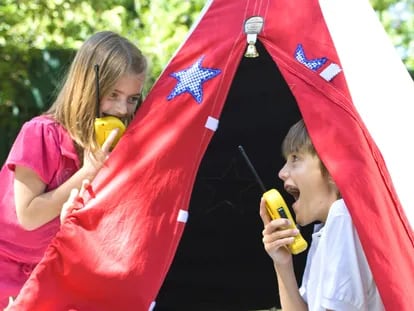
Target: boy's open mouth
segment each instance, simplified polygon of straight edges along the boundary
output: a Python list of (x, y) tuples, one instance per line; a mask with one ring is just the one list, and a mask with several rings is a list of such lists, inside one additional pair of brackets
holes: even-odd
[(297, 187), (291, 186), (285, 186), (285, 190), (291, 195), (292, 195), (296, 202), (299, 199), (300, 193), (299, 189)]

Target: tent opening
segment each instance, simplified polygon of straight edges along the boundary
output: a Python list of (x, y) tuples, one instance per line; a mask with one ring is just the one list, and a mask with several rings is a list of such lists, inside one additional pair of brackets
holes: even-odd
[[(258, 211), (262, 191), (237, 147), (242, 145), (267, 188), (277, 188), (282, 194), (289, 206), (292, 201), (289, 195), (283, 191), (283, 184), (278, 177), (278, 172), (285, 162), (281, 154), (281, 143), (290, 126), (301, 118), (295, 99), (276, 65), (261, 43), (257, 42), (258, 58), (242, 57), (220, 117), (219, 127), (212, 139), (201, 162), (194, 186), (189, 209), (190, 216), (171, 267), (157, 298), (156, 310), (251, 310), (278, 306), (279, 302), (276, 279), (271, 260), (265, 252), (261, 240), (263, 227)], [(295, 256), (297, 278), (300, 281), (303, 272), (306, 252)], [(311, 228), (304, 228), (304, 236), (309, 241)]]

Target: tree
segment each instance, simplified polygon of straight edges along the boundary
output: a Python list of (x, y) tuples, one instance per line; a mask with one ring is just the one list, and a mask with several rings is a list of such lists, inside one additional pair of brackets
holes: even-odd
[(0, 121), (3, 134), (0, 143), (0, 158), (3, 162), (19, 128), (24, 121), (45, 110), (53, 99), (53, 92), (64, 73), (74, 54), (85, 39), (95, 32), (101, 30), (112, 30), (125, 36), (138, 45), (148, 57), (150, 65), (150, 76), (145, 90), (148, 90), (160, 73), (164, 66), (184, 37), (204, 4), (204, 0), (159, 0), (155, 1), (145, 0), (104, 0), (96, 1), (74, 0), (67, 1), (61, 0), (3, 0), (0, 9), (0, 64)]
[(413, 71), (414, 69), (414, 40), (411, 39), (414, 37), (414, 1), (410, 0), (370, 0), (371, 4), (378, 14), (380, 20), (400, 55), (408, 70)]
[[(3, 0), (0, 9), (0, 96), (0, 117), (2, 136), (0, 143), (0, 160), (3, 161), (20, 126), (26, 120), (46, 109), (53, 99), (53, 91), (57, 86), (76, 50), (88, 36), (99, 30), (113, 30), (125, 36), (137, 44), (148, 58), (150, 65), (150, 75), (145, 91), (149, 89), (161, 72), (174, 52), (185, 37), (202, 8), (206, 0), (98, 0), (94, 1), (78, 0)], [(370, 0), (380, 19), (409, 70), (414, 70), (414, 43), (411, 39), (414, 34), (414, 2), (410, 0)]]

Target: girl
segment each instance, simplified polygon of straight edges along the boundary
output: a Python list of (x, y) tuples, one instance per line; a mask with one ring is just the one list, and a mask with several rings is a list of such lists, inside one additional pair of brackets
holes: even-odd
[(108, 156), (118, 133), (114, 129), (101, 146), (97, 142), (94, 129), (95, 118), (108, 116), (117, 117), (126, 125), (130, 122), (140, 101), (147, 70), (147, 62), (141, 52), (133, 43), (113, 32), (103, 31), (91, 36), (78, 51), (71, 65), (66, 79), (55, 101), (48, 111), (24, 124), (13, 145), (6, 161), (0, 172), (0, 188), (2, 192), (0, 200), (0, 295), (0, 310), (6, 307), (10, 296), (15, 297), (35, 266), (40, 261), (47, 246), (56, 233), (60, 224), (59, 217), (62, 206), (73, 188), (79, 188), (85, 179), (92, 181)]

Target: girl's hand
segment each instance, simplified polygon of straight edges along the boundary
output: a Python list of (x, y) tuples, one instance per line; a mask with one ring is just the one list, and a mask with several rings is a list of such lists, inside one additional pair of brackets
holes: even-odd
[(77, 188), (71, 190), (70, 195), (67, 201), (63, 204), (60, 216), (61, 225), (65, 220), (73, 211), (78, 210), (84, 206), (86, 202), (85, 193), (91, 186), (89, 180), (85, 179), (82, 183), (81, 189), (80, 190), (76, 189)]
[(9, 297), (9, 301), (8, 306), (4, 309), (2, 310), (5, 311), (9, 310), (9, 309), (12, 305), (14, 301), (14, 298), (13, 297)]
[(292, 260), (292, 256), (287, 246), (293, 242), (295, 236), (300, 232), (296, 229), (292, 229), (288, 228), (289, 224), (289, 219), (282, 218), (271, 220), (271, 219), (266, 209), (266, 204), (264, 199), (262, 198), (260, 205), (260, 215), (264, 225), (263, 236), (262, 240), (264, 245), (265, 250), (272, 259), (275, 264), (286, 264)]
[(120, 129), (116, 128), (110, 132), (110, 134), (105, 141), (102, 146), (100, 152), (93, 154), (85, 150), (84, 154), (82, 171), (83, 170), (91, 181), (93, 179), (104, 164), (106, 160), (110, 155), (111, 147), (117, 136)]

